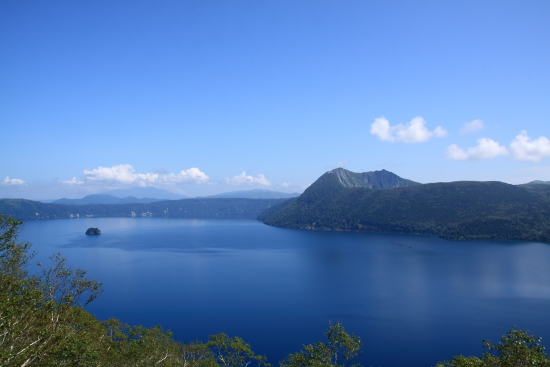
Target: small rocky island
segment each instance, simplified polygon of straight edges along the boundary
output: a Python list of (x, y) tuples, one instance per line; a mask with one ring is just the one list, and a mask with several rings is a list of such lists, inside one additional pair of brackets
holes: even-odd
[(88, 235), (100, 235), (101, 233), (101, 231), (97, 228), (89, 228), (86, 232), (85, 234)]

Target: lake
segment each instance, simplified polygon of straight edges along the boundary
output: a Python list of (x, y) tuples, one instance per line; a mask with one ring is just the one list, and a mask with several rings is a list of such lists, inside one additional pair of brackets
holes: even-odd
[[(361, 337), (365, 349), (359, 360), (366, 366), (431, 366), (454, 355), (481, 355), (481, 339), (499, 340), (500, 334), (516, 325), (550, 342), (550, 245), (541, 243), (493, 241), (455, 242), (429, 236), (296, 230), (270, 227), (253, 220), (195, 220), (148, 218), (81, 218), (32, 221), (26, 221), (19, 240), (31, 241), (40, 261), (57, 252), (67, 258), (70, 265), (87, 270), (89, 276), (103, 283), (104, 293), (87, 308), (100, 319), (116, 318), (133, 325), (160, 325), (173, 331), (180, 341), (207, 340), (208, 336), (219, 332), (242, 337), (259, 354), (265, 354), (273, 365), (290, 353), (300, 350), (302, 345), (323, 340), (329, 320), (340, 321), (346, 330)], [(88, 227), (98, 227), (103, 233), (99, 236), (85, 236)]]

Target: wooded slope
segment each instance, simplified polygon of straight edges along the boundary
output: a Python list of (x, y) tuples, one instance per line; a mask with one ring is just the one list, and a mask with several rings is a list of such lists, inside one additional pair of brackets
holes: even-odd
[(496, 182), (481, 182), (467, 181), (447, 183), (437, 183), (387, 189), (373, 189), (358, 187), (344, 187), (333, 170), (323, 175), (303, 193), (300, 197), (273, 207), (261, 214), (258, 218), (266, 224), (283, 227), (328, 230), (356, 230), (360, 231), (428, 234), (450, 239), (505, 239), (543, 241), (550, 242), (550, 185), (519, 186)]

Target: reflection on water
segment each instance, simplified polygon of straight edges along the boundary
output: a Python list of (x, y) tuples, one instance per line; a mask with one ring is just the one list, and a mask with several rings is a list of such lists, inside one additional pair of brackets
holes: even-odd
[[(28, 222), (20, 238), (33, 242), (40, 259), (55, 252), (62, 252), (74, 266), (89, 270), (90, 276), (104, 283), (105, 292), (88, 308), (100, 318), (116, 317), (132, 324), (161, 325), (172, 330), (180, 340), (206, 339), (208, 335), (221, 331), (247, 339), (258, 353), (267, 354), (273, 364), (303, 344), (320, 340), (329, 320), (340, 320), (347, 330), (361, 336), (365, 344), (362, 362), (366, 365), (399, 366), (429, 366), (457, 354), (480, 354), (481, 339), (499, 339), (499, 333), (515, 325), (544, 337), (550, 337), (550, 266), (550, 245), (538, 243), (506, 242), (454, 242), (427, 236), (310, 231), (273, 228), (254, 221), (157, 219), (153, 218), (82, 218)], [(102, 236), (84, 236), (88, 227), (99, 227)]]

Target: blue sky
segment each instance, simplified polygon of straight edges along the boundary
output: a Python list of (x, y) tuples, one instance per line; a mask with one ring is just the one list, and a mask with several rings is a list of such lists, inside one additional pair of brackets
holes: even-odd
[(464, 180), (497, 180), (516, 184), (550, 177), (550, 1), (210, 1), (45, 1), (4, 0), (0, 4), (0, 122), (4, 136), (0, 164), (0, 196), (34, 199), (69, 198), (135, 186), (152, 186), (191, 196), (259, 188), (298, 193), (325, 172), (339, 166), (357, 172), (385, 169), (422, 183)]

